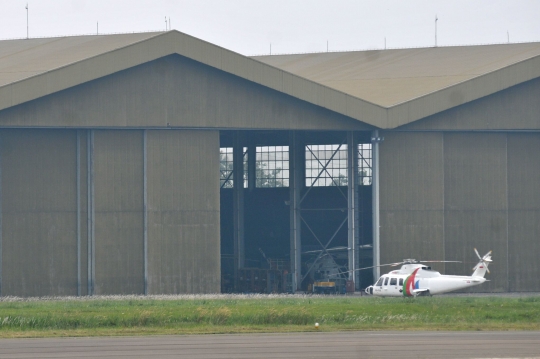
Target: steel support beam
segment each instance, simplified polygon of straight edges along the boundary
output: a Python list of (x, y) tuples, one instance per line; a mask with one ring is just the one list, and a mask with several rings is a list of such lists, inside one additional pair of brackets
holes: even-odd
[[(248, 158), (248, 169), (247, 167), (248, 175), (248, 189), (251, 193), (256, 187), (256, 175), (257, 171), (256, 158), (256, 145), (250, 142), (248, 146), (247, 154)], [(244, 155), (242, 155), (242, 171), (243, 169), (243, 165)], [(241, 149), (243, 152), (243, 147)], [(243, 177), (242, 180), (243, 182)]]
[(303, 177), (303, 147), (298, 138), (298, 134), (294, 131), (290, 131), (289, 136), (289, 155), (290, 183), (289, 181), (290, 197), (289, 201), (290, 207), (290, 250), (292, 283), (292, 292), (294, 293), (301, 289), (301, 280), (302, 276), (301, 269), (301, 203), (300, 194), (302, 186)]
[(244, 268), (245, 254), (244, 231), (244, 184), (243, 153), (243, 147), (241, 141), (239, 132), (237, 131), (234, 136), (233, 155), (233, 208), (234, 214), (233, 218), (234, 222), (234, 257), (235, 261), (234, 272), (234, 277), (235, 289), (238, 289), (238, 269)]
[(372, 134), (371, 140), (372, 144), (372, 196), (373, 230), (373, 269), (374, 283), (380, 276), (380, 229), (379, 186), (379, 143), (385, 138), (379, 137), (379, 133), (376, 129)]
[(353, 132), (349, 131), (347, 134), (347, 159), (348, 197), (348, 262), (349, 280), (353, 281), (356, 285), (357, 282), (356, 277), (357, 249), (357, 232), (358, 228), (357, 223), (357, 217), (356, 213), (357, 209), (358, 187), (358, 146)]

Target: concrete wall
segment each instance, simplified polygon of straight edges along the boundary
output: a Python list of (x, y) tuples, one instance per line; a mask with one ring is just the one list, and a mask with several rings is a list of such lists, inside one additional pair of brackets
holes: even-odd
[(119, 127), (123, 128), (154, 127), (228, 128), (271, 129), (361, 130), (373, 128), (356, 120), (306, 102), (178, 55), (172, 55), (92, 81), (69, 89), (0, 111), (0, 122), (2, 126), (33, 127)]
[[(61, 295), (94, 294), (143, 294), (145, 289), (144, 242), (144, 151), (142, 130), (102, 130), (90, 132), (85, 130), (1, 129), (0, 134), (0, 220), (0, 295), (31, 296)], [(217, 131), (193, 131), (155, 130), (147, 133), (148, 263), (149, 293), (187, 293), (220, 292), (219, 183), (219, 135)], [(80, 175), (77, 186), (77, 167)]]
[(459, 260), (466, 263), (433, 265), (436, 269), (452, 274), (470, 274), (477, 259), (472, 249), (476, 246), (483, 256), (488, 250), (493, 250), (493, 263), (490, 267), (489, 282), (472, 290), (477, 291), (540, 291), (540, 266), (535, 258), (540, 246), (540, 193), (537, 188), (540, 181), (540, 161), (536, 155), (540, 149), (540, 133), (500, 133), (418, 132), (385, 132), (381, 149), (381, 263), (388, 263), (398, 261), (405, 258)]
[(523, 291), (540, 290), (540, 262), (537, 257), (540, 251), (540, 134), (517, 133), (507, 135), (508, 151), (508, 206), (509, 210), (508, 217), (508, 244), (510, 249), (508, 257), (508, 268), (509, 290), (514, 291)]
[(95, 294), (144, 294), (144, 282), (143, 221), (144, 217), (143, 206), (143, 131), (120, 131), (94, 131), (94, 185), (95, 215)]
[(77, 293), (77, 248), (76, 175), (76, 132), (59, 130), (50, 131), (34, 130), (1, 130), (0, 136), (2, 243), (2, 284), (2, 295), (44, 296), (49, 295), (73, 295)]
[(449, 133), (444, 136), (444, 156), (445, 244), (445, 260), (460, 260), (468, 263), (448, 263), (446, 267), (449, 273), (470, 275), (477, 259), (472, 250), (475, 246), (482, 255), (492, 249), (494, 261), (489, 278), (490, 282), (476, 288), (477, 291), (507, 291), (507, 229), (506, 134), (483, 134)]
[(455, 107), (401, 127), (405, 130), (460, 130), (464, 131), (471, 130), (540, 130), (540, 86), (540, 78), (537, 78), (460, 106)]
[(218, 293), (220, 289), (220, 198), (218, 170), (219, 166), (219, 131), (168, 131), (148, 131), (148, 233), (149, 293)]
[[(443, 229), (444, 223), (443, 210), (444, 206), (443, 155), (443, 136), (439, 133), (414, 133), (409, 134), (391, 133), (384, 133), (385, 140), (380, 145), (380, 166), (381, 263), (392, 263), (406, 258), (431, 259), (444, 258), (444, 240)], [(443, 270), (444, 266), (436, 267)]]

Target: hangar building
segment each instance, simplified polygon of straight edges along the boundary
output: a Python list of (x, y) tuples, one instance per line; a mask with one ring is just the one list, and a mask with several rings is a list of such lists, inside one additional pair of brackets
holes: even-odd
[(358, 290), (372, 283), (377, 271), (356, 269), (409, 258), (464, 261), (433, 265), (444, 273), (469, 274), (477, 259), (472, 248), (495, 253), (489, 281), (476, 291), (540, 291), (540, 155), (540, 43), (508, 44), (247, 57), (176, 31), (0, 41), (0, 296), (203, 293), (234, 291), (307, 291), (315, 281), (332, 277)]

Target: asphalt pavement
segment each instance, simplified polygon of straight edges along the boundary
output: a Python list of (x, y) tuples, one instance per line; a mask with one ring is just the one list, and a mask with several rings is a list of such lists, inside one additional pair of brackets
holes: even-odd
[(420, 358), (535, 358), (540, 359), (540, 332), (412, 332), (322, 332), (306, 333), (223, 335), (197, 335), (137, 337), (63, 338), (37, 339), (0, 339), (0, 358), (150, 358), (154, 359), (169, 358), (217, 359), (268, 358), (387, 358), (395, 359)]

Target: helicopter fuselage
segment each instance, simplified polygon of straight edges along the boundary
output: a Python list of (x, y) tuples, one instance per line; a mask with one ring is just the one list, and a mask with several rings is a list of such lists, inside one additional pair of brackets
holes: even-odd
[(399, 270), (392, 271), (381, 276), (375, 284), (366, 288), (366, 293), (383, 297), (421, 296), (441, 294), (474, 286), (484, 283), (486, 279), (480, 276), (467, 276), (443, 275), (422, 264), (406, 264)]

